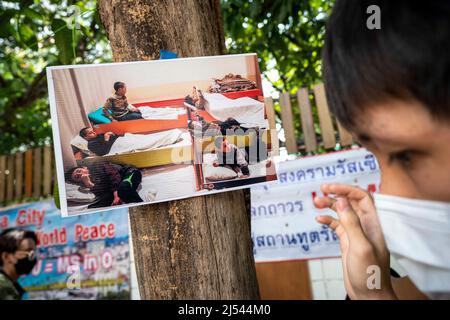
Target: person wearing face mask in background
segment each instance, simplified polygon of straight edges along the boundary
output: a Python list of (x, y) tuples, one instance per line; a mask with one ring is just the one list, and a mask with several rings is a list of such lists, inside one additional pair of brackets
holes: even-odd
[[(321, 187), (324, 197), (315, 199), (316, 206), (336, 210), (338, 218), (323, 215), (316, 220), (333, 228), (340, 239), (345, 286), (350, 299), (450, 299), (450, 53), (450, 4), (448, 0), (432, 1), (424, 5), (422, 1), (409, 0), (387, 1), (369, 1), (337, 0), (327, 26), (323, 60), (324, 83), (330, 108), (340, 123), (348, 129), (359, 142), (377, 157), (381, 173), (380, 192), (372, 195), (356, 187), (339, 184), (326, 184)], [(373, 5), (379, 6), (381, 18), (380, 28), (368, 28), (368, 8)], [(390, 276), (390, 258), (391, 254), (408, 276), (395, 279)], [(373, 274), (378, 278), (380, 286), (370, 286), (368, 280)]]
[(33, 231), (10, 229), (5, 229), (0, 235), (0, 300), (20, 300), (26, 291), (24, 290), (17, 281), (20, 276), (29, 274), (37, 262), (36, 255), (37, 236)]

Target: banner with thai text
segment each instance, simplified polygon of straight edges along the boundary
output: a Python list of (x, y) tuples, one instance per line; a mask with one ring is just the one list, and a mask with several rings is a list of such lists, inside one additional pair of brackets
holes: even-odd
[(378, 189), (380, 177), (378, 165), (374, 156), (364, 148), (352, 150), (337, 152), (322, 155), (307, 157), (280, 163), (277, 169), (278, 175), (278, 181), (261, 186), (253, 187), (251, 191), (251, 213), (252, 237), (256, 262), (310, 259), (340, 256), (339, 243), (335, 233), (331, 229), (316, 222), (315, 217), (319, 215), (328, 215), (337, 216), (331, 209), (319, 209), (314, 206), (313, 199), (317, 196), (323, 196), (320, 190), (321, 183), (342, 183), (356, 185), (364, 189), (374, 192)]

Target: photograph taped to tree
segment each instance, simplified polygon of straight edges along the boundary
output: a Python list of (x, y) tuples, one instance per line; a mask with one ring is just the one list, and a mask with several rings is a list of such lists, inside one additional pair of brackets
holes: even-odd
[(58, 184), (62, 215), (66, 216), (107, 210), (113, 207), (126, 207), (185, 198), (243, 188), (277, 179), (271, 141), (276, 135), (276, 129), (270, 127), (265, 108), (261, 78), (256, 53), (218, 56), (89, 65), (55, 66), (47, 68), (48, 81)]

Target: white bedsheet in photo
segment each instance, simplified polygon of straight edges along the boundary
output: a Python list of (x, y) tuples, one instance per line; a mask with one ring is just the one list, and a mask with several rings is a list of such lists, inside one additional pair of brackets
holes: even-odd
[(141, 186), (138, 190), (140, 197), (146, 202), (165, 200), (169, 199), (194, 195), (196, 191), (196, 178), (194, 168), (192, 165), (187, 165), (183, 166), (169, 166), (166, 168), (161, 168), (157, 170), (151, 169), (147, 176), (145, 172), (142, 181)]
[(123, 136), (118, 138), (113, 144), (110, 151), (107, 155), (112, 155), (124, 153), (131, 152), (146, 150), (152, 150), (171, 145), (181, 141), (185, 135), (185, 131), (178, 129), (174, 129), (156, 133), (148, 134), (133, 134), (127, 133)]
[(143, 107), (139, 107), (139, 109), (141, 113), (143, 118), (149, 120), (177, 120), (179, 115), (187, 113), (185, 112), (187, 111), (183, 108), (179, 108), (163, 107), (158, 108), (146, 106), (141, 106)]
[[(144, 202), (150, 202), (195, 195), (196, 191), (196, 177), (193, 165), (181, 165), (179, 166), (168, 166), (165, 168), (149, 169), (147, 173), (143, 172), (142, 182), (137, 191)], [(87, 209), (90, 204), (94, 202), (95, 197), (92, 193), (80, 194), (77, 188), (70, 188), (67, 192), (67, 196), (71, 201), (68, 202), (68, 209), (70, 214), (79, 213)], [(90, 200), (87, 195), (92, 195)]]
[(204, 93), (205, 101), (206, 99), (205, 110), (215, 118), (221, 121), (224, 121), (230, 117), (235, 119), (240, 122), (243, 127), (267, 127), (267, 121), (264, 117), (264, 103), (258, 101), (249, 97), (244, 97), (236, 99), (230, 99), (219, 93)]

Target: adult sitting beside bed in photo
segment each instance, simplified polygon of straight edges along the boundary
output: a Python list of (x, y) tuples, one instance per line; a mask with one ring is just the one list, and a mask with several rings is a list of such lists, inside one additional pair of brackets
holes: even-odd
[[(193, 121), (189, 124), (189, 128), (196, 130), (201, 130), (203, 136), (214, 136), (230, 134), (234, 134), (236, 130), (241, 129), (244, 134), (250, 128), (242, 127), (241, 124), (235, 119), (230, 117), (224, 121), (207, 122), (202, 116), (195, 112), (193, 113), (197, 119)], [(252, 130), (257, 130), (257, 128), (252, 128)]]
[(184, 100), (186, 106), (194, 110), (198, 109), (203, 110), (205, 109), (205, 99), (201, 90), (198, 90), (194, 85), (192, 93), (186, 96)]
[(249, 156), (249, 162), (259, 162), (267, 159), (267, 146), (262, 140), (259, 128), (248, 128), (241, 126), (241, 123), (235, 119), (230, 117), (224, 121), (208, 122), (201, 116), (196, 113), (194, 113), (198, 120), (193, 121), (189, 124), (189, 128), (194, 130), (194, 135), (201, 131), (202, 137), (211, 137), (231, 135), (246, 135), (251, 131), (255, 133), (251, 145), (256, 146), (255, 150), (251, 151), (249, 146), (245, 147), (245, 151)]
[(139, 169), (132, 166), (115, 164), (105, 161), (100, 161), (90, 166), (84, 167), (75, 167), (66, 171), (66, 181), (77, 184), (87, 189), (95, 195), (95, 199), (93, 203), (88, 206), (88, 208), (95, 208), (112, 206), (124, 203), (134, 203), (143, 202), (137, 191), (142, 179), (142, 175)]
[(115, 92), (114, 96), (108, 98), (103, 108), (103, 113), (105, 117), (109, 118), (112, 122), (119, 121), (125, 121), (132, 120), (143, 119), (142, 115), (139, 110), (139, 109), (129, 104), (125, 95), (127, 90), (125, 83), (121, 82), (114, 82), (114, 88)]
[(215, 140), (215, 151), (217, 158), (217, 160), (213, 162), (213, 166), (216, 167), (222, 166), (223, 167), (227, 167), (231, 169), (237, 173), (242, 173), (241, 178), (245, 178), (249, 177), (250, 173), (246, 156), (245, 152), (240, 149), (235, 145), (231, 143), (229, 143), (225, 137), (220, 137)]
[(83, 138), (88, 141), (88, 149), (96, 155), (101, 156), (105, 155), (109, 153), (113, 144), (117, 140), (118, 136), (111, 132), (108, 132), (104, 134), (98, 134), (90, 127), (86, 127), (80, 130), (79, 135)]

